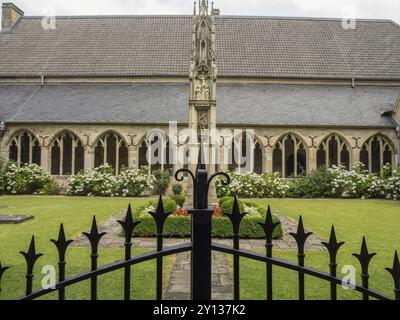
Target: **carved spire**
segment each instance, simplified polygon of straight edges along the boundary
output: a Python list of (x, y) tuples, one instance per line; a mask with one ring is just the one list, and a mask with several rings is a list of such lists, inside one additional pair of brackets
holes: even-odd
[(207, 1), (205, 0), (201, 0), (199, 13), (201, 17), (202, 15), (203, 17), (208, 15), (208, 0)]
[(189, 78), (194, 81), (191, 95), (191, 99), (204, 101), (211, 100), (215, 100), (215, 95), (212, 86), (212, 80), (215, 80), (217, 76), (216, 57), (215, 52), (215, 25), (214, 16), (208, 14), (209, 10), (208, 1), (204, 0), (201, 0), (199, 7), (199, 15), (195, 15), (193, 19), (192, 34), (192, 46), (190, 62)]

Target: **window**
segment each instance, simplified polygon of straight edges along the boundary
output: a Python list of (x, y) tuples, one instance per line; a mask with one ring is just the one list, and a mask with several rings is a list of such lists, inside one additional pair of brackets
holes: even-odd
[(296, 135), (292, 134), (288, 134), (280, 139), (276, 144), (273, 153), (273, 172), (280, 172), (284, 178), (296, 177), (299, 175), (305, 175), (307, 172), (307, 156), (306, 147), (302, 140), (299, 139)]
[(328, 168), (334, 166), (343, 165), (348, 171), (350, 168), (350, 148), (348, 144), (344, 140), (344, 139), (335, 134), (332, 134), (323, 141), (321, 143), (317, 152), (317, 167), (320, 168), (324, 166)]
[[(253, 163), (253, 172), (259, 174), (263, 174), (263, 152), (260, 143), (250, 134), (243, 133), (241, 137), (239, 136), (233, 141), (231, 147), (229, 151), (228, 160), (229, 158), (228, 166), (228, 170), (234, 172), (245, 173), (250, 167), (246, 160), (252, 159)], [(248, 148), (253, 148), (250, 150), (250, 154), (248, 154)]]
[(51, 175), (71, 175), (76, 174), (80, 171), (84, 169), (84, 149), (80, 140), (73, 133), (67, 132), (63, 132), (54, 139), (50, 147), (51, 149)]
[(387, 139), (380, 135), (375, 135), (369, 139), (363, 144), (362, 149), (360, 155), (360, 162), (362, 162), (367, 170), (371, 173), (381, 173), (384, 165), (393, 163), (393, 150), (391, 145)]
[[(170, 160), (170, 142), (166, 141), (163, 148), (159, 149), (158, 148), (153, 150), (155, 143), (156, 145), (161, 137), (155, 134), (152, 138), (151, 143), (145, 140), (142, 143), (139, 149), (139, 167), (148, 166), (149, 168), (149, 173), (153, 172), (157, 170), (172, 170), (173, 166)], [(148, 161), (148, 152), (153, 158), (153, 156), (158, 159), (162, 160), (155, 163), (150, 165)]]
[(95, 167), (107, 164), (111, 166), (116, 174), (119, 174), (122, 168), (128, 168), (128, 148), (126, 143), (122, 137), (116, 133), (110, 132), (103, 135), (97, 142), (95, 146)]
[(23, 131), (14, 136), (11, 140), (9, 147), (9, 159), (15, 162), (20, 165), (23, 164), (34, 164), (41, 165), (41, 147), (36, 137), (31, 133), (27, 131)]

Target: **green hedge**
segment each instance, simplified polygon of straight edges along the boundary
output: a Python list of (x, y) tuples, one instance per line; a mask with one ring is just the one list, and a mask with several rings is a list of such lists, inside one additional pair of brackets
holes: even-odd
[[(165, 225), (164, 234), (166, 238), (186, 238), (191, 236), (191, 217), (184, 217), (170, 216), (167, 220)], [(262, 218), (252, 218), (252, 217), (243, 219), (240, 231), (241, 238), (250, 239), (264, 239), (265, 235), (263, 229), (258, 224), (258, 222), (265, 222), (266, 211), (263, 210)], [(226, 217), (221, 218), (213, 218), (212, 223), (212, 237), (221, 239), (232, 238), (232, 226), (230, 220)], [(156, 237), (156, 226), (153, 218), (149, 214), (149, 217), (136, 217), (137, 220), (141, 221), (134, 234), (135, 237)], [(283, 231), (281, 225), (274, 231), (274, 239), (281, 239), (283, 236)], [(278, 222), (278, 218), (273, 216), (274, 222)]]

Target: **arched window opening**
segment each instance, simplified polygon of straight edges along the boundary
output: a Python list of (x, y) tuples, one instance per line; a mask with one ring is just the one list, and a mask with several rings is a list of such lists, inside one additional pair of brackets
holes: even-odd
[(393, 165), (393, 150), (391, 145), (388, 140), (384, 137), (380, 135), (375, 135), (366, 141), (363, 146), (360, 155), (360, 162), (362, 162), (367, 170), (371, 173), (382, 173), (382, 167), (387, 164)]
[(117, 134), (113, 132), (110, 132), (105, 134), (100, 138), (96, 144), (95, 149), (95, 167), (98, 167), (107, 164), (111, 166), (114, 170), (114, 174), (119, 174), (123, 168), (128, 168), (128, 148), (126, 143), (122, 137)]
[[(261, 174), (263, 173), (263, 152), (260, 143), (250, 134), (244, 133), (232, 141), (231, 147), (229, 151), (228, 158), (229, 159), (228, 166), (228, 170), (233, 172), (246, 173), (251, 168), (254, 173)], [(252, 166), (247, 161), (253, 161)]]
[(351, 168), (350, 167), (350, 148), (344, 140), (344, 139), (337, 135), (333, 134), (328, 137), (323, 141), (321, 143), (317, 152), (317, 167), (320, 168), (324, 166), (328, 168), (339, 165), (343, 166), (347, 169)]
[(259, 143), (257, 142), (255, 146), (254, 155), (254, 172), (258, 174), (262, 174), (263, 172), (263, 152)]
[(41, 165), (41, 147), (39, 142), (34, 135), (27, 131), (23, 131), (16, 135), (12, 138), (9, 147), (9, 159), (15, 162), (20, 165), (23, 164), (34, 164)]
[[(173, 167), (173, 164), (170, 158), (170, 144), (169, 140), (166, 141), (161, 149), (155, 147), (156, 144), (158, 144), (160, 137), (155, 134), (150, 143), (147, 141), (143, 141), (139, 149), (139, 167), (145, 166), (149, 167), (149, 174), (155, 171), (159, 170), (164, 171), (168, 170), (172, 171)], [(161, 161), (156, 161), (149, 163), (148, 158), (148, 154), (155, 159), (161, 159)]]
[(305, 144), (295, 135), (289, 134), (280, 139), (276, 144), (273, 153), (273, 172), (280, 172), (284, 178), (296, 177), (300, 175), (304, 175), (307, 174), (307, 153)]
[(84, 169), (84, 150), (81, 142), (79, 138), (72, 133), (68, 132), (63, 132), (53, 140), (53, 142), (51, 145), (51, 174), (56, 175), (63, 176), (76, 174)]

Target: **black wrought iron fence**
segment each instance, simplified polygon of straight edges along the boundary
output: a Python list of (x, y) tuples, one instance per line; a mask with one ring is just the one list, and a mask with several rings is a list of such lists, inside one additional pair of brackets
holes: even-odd
[[(59, 300), (65, 300), (65, 294), (68, 287), (90, 279), (90, 293), (92, 301), (98, 299), (98, 290), (97, 279), (101, 276), (119, 270), (124, 270), (124, 300), (131, 300), (131, 270), (132, 266), (151, 260), (156, 260), (156, 277), (155, 284), (157, 300), (162, 300), (163, 286), (163, 258), (169, 256), (185, 252), (191, 252), (191, 299), (196, 300), (211, 300), (211, 274), (212, 266), (211, 255), (212, 251), (233, 255), (233, 289), (235, 301), (240, 299), (240, 258), (245, 258), (265, 263), (266, 267), (266, 300), (273, 300), (273, 271), (276, 267), (293, 271), (298, 274), (298, 300), (305, 300), (305, 275), (310, 276), (330, 283), (330, 299), (337, 300), (337, 287), (342, 284), (342, 279), (337, 276), (337, 255), (344, 242), (338, 242), (333, 226), (329, 242), (323, 242), (329, 256), (329, 273), (313, 269), (305, 266), (305, 244), (311, 233), (306, 232), (301, 217), (299, 222), (297, 232), (292, 234), (297, 244), (298, 251), (296, 263), (273, 257), (273, 232), (279, 224), (273, 222), (271, 209), (268, 208), (265, 222), (259, 224), (265, 233), (266, 245), (266, 255), (260, 254), (240, 249), (240, 225), (247, 213), (240, 212), (237, 198), (235, 197), (232, 213), (226, 216), (231, 220), (233, 231), (233, 247), (213, 243), (211, 233), (213, 212), (208, 205), (208, 190), (214, 178), (222, 174), (225, 178), (224, 184), (230, 184), (229, 176), (223, 173), (218, 173), (209, 178), (205, 166), (199, 165), (195, 174), (186, 169), (179, 170), (176, 174), (176, 179), (181, 182), (185, 173), (189, 174), (193, 180), (194, 190), (194, 208), (188, 211), (192, 217), (192, 239), (191, 243), (165, 248), (163, 244), (164, 236), (163, 232), (165, 223), (171, 213), (165, 212), (161, 196), (156, 212), (149, 212), (156, 222), (157, 234), (157, 246), (156, 251), (142, 254), (132, 257), (132, 236), (140, 221), (134, 221), (130, 205), (124, 221), (118, 221), (124, 230), (125, 240), (125, 259), (99, 267), (98, 263), (99, 253), (99, 244), (105, 233), (99, 232), (95, 217), (93, 221), (91, 231), (83, 233), (88, 239), (91, 247), (91, 270), (66, 278), (66, 252), (73, 241), (66, 239), (63, 225), (60, 226), (58, 240), (51, 240), (58, 251), (58, 281), (54, 288), (33, 290), (34, 267), (37, 261), (42, 255), (36, 251), (34, 236), (27, 252), (20, 252), (25, 258), (27, 268), (26, 277), (26, 293), (18, 300), (33, 300), (57, 291)], [(361, 277), (362, 285), (355, 285), (354, 290), (362, 294), (364, 301), (372, 298), (382, 300), (391, 300), (391, 298), (369, 288), (369, 268), (371, 261), (376, 254), (369, 251), (364, 237), (360, 253), (353, 255), (359, 260), (362, 272)], [(392, 268), (385, 269), (392, 275), (394, 283), (394, 298), (400, 301), (400, 265), (399, 258), (396, 251)], [(10, 268), (4, 267), (0, 263), (0, 291), (2, 275)]]

